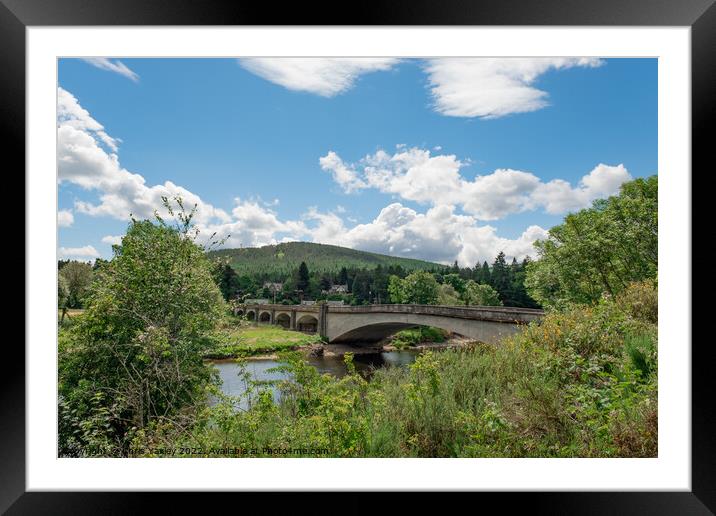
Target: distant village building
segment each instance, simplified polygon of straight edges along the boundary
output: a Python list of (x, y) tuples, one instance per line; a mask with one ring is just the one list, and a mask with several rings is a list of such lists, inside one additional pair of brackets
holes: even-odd
[(348, 292), (348, 285), (346, 284), (332, 284), (329, 290), (323, 290), (322, 293), (325, 294), (347, 294)]
[(327, 304), (330, 306), (342, 306), (344, 305), (344, 301), (342, 300), (335, 301), (329, 300), (328, 299)]
[(247, 299), (242, 303), (247, 304), (260, 304), (258, 305), (265, 304), (269, 304), (269, 300), (267, 299)]
[(316, 301), (314, 300), (302, 300), (301, 303), (301, 305), (311, 306), (316, 304)]
[(278, 292), (282, 290), (283, 288), (283, 283), (266, 282), (263, 284), (263, 288), (273, 292)]

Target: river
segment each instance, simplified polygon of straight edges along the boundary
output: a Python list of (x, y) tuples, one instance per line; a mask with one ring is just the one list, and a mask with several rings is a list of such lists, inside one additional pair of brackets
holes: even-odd
[[(356, 370), (368, 379), (373, 370), (385, 367), (404, 366), (413, 363), (419, 354), (418, 350), (402, 350), (398, 351), (390, 351), (363, 353), (355, 353), (353, 360)], [(231, 360), (219, 360), (211, 362), (218, 370), (222, 383), (221, 390), (227, 395), (238, 396), (244, 393), (246, 389), (245, 381), (239, 376), (240, 366)], [(256, 358), (245, 362), (245, 370), (250, 373), (254, 380), (263, 381), (280, 380), (288, 378), (286, 373), (273, 371), (270, 370), (280, 365), (279, 361), (269, 358)], [(317, 369), (319, 373), (328, 373), (336, 377), (343, 377), (347, 372), (343, 357), (339, 355), (325, 355), (320, 357), (306, 356), (307, 362)], [(279, 393), (277, 387), (272, 387), (274, 400), (278, 401)]]

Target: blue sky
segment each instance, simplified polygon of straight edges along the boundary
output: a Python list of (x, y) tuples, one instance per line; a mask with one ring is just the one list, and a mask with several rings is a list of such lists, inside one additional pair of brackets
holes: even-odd
[(179, 193), (199, 206), (201, 231), (230, 235), (228, 247), (260, 245), (288, 240), (315, 241), (410, 257), (471, 265), (503, 250), (512, 257), (533, 254), (532, 242), (562, 220), (564, 214), (589, 205), (593, 199), (614, 194), (623, 180), (657, 174), (657, 61), (653, 59), (464, 59), (460, 60), (320, 59), (99, 59), (60, 59), (58, 99), (59, 242), (60, 256), (83, 259), (111, 257), (111, 246), (125, 231), (130, 210), (136, 216), (149, 216), (160, 195)]

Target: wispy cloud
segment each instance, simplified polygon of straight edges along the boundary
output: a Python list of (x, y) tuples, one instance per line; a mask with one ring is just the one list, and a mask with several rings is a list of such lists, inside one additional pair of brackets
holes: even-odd
[(98, 68), (116, 73), (130, 79), (134, 82), (139, 82), (139, 75), (133, 71), (120, 61), (115, 59), (114, 61), (108, 58), (93, 57), (91, 58), (82, 58), (82, 60)]
[(245, 69), (265, 79), (291, 90), (308, 92), (326, 97), (332, 97), (345, 92), (351, 88), (360, 75), (377, 71), (385, 71), (390, 69), (400, 61), (394, 58), (243, 58), (238, 61)]
[(602, 60), (595, 58), (441, 58), (428, 60), (424, 68), (427, 74), (436, 111), (444, 115), (458, 117), (477, 117), (486, 119), (502, 117), (510, 114), (529, 112), (541, 109), (548, 105), (548, 93), (533, 86), (534, 81), (549, 70), (561, 70), (574, 67), (597, 67), (603, 64)]

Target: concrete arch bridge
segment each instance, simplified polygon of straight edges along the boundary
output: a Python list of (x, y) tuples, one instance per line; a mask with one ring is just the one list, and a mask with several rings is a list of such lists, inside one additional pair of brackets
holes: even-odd
[(421, 325), (437, 327), (479, 341), (491, 344), (497, 343), (506, 336), (514, 334), (531, 321), (539, 320), (545, 313), (541, 310), (523, 308), (482, 306), (451, 306), (395, 304), (352, 306), (330, 306), (326, 304), (303, 305), (247, 304), (237, 306), (235, 313), (257, 323), (276, 324), (289, 329), (320, 334), (328, 343), (366, 343), (377, 342), (401, 330)]

